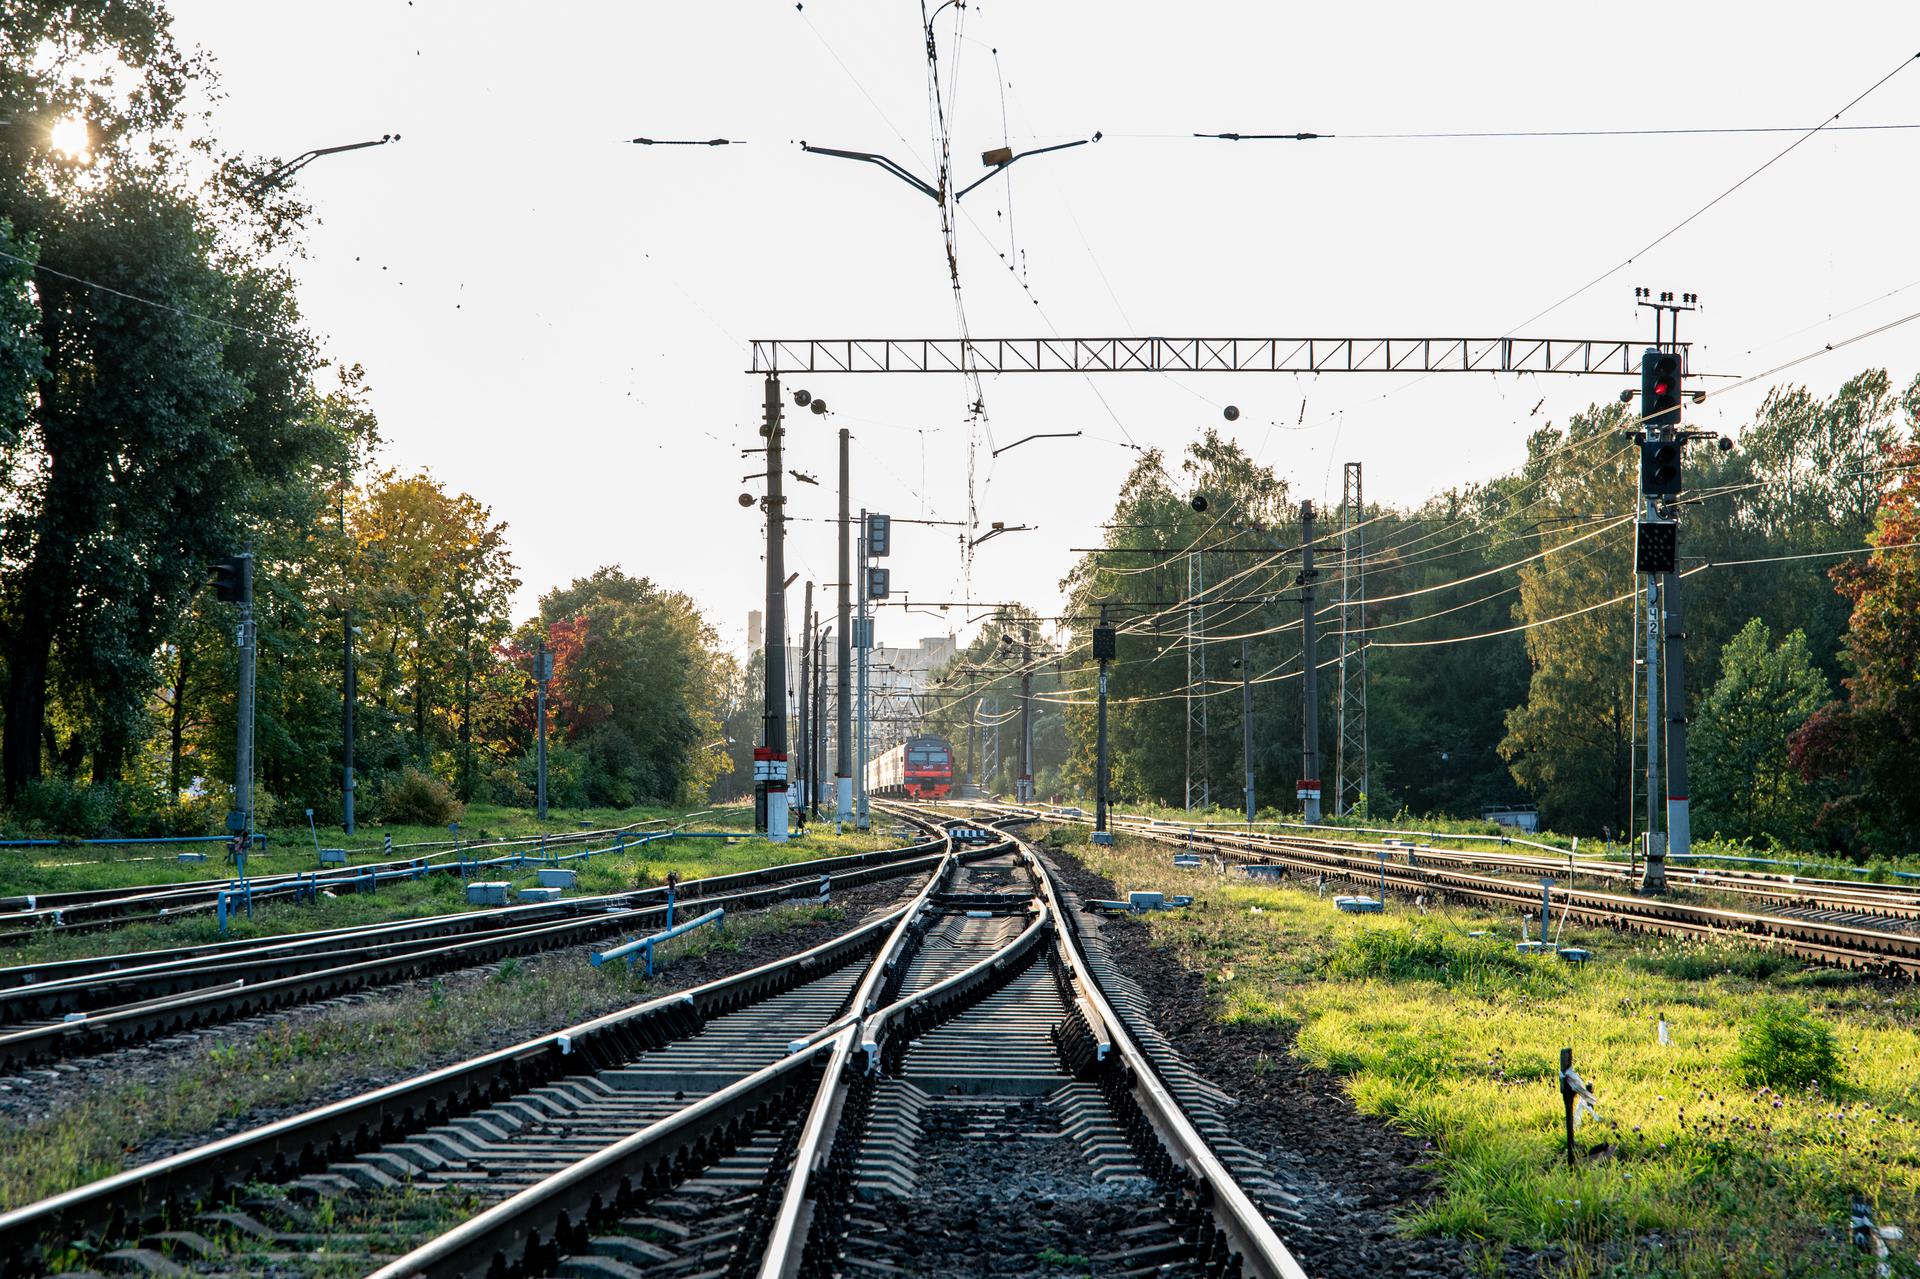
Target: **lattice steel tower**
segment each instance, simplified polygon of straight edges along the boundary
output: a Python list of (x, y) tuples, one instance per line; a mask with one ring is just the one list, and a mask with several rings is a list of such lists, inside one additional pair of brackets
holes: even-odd
[(1338, 685), (1339, 728), (1337, 733), (1334, 808), (1336, 816), (1364, 808), (1369, 787), (1364, 570), (1364, 523), (1361, 462), (1344, 463), (1341, 517), (1342, 583)]
[(1186, 697), (1186, 758), (1185, 809), (1210, 806), (1208, 712), (1208, 699), (1205, 694), (1206, 664), (1204, 647), (1205, 631), (1205, 608), (1199, 597), (1204, 588), (1204, 571), (1201, 554), (1190, 551), (1187, 557), (1189, 607), (1187, 613), (1186, 639), (1188, 674)]

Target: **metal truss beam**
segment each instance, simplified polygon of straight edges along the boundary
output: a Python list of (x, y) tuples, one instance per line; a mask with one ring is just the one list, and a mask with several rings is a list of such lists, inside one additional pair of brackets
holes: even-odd
[[(1508, 373), (1638, 375), (1644, 339), (1405, 337), (1209, 338), (1109, 337), (1101, 338), (863, 339), (754, 340), (749, 371), (755, 374), (884, 373), (1109, 373), (1212, 372), (1325, 373)], [(1681, 344), (1684, 360), (1691, 344)]]

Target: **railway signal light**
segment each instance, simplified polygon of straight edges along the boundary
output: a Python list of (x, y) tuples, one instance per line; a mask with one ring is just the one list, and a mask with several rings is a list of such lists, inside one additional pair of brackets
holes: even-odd
[(1642, 420), (1649, 431), (1672, 431), (1680, 425), (1682, 397), (1682, 375), (1681, 358), (1678, 353), (1650, 348), (1643, 352), (1642, 369)]
[(890, 569), (878, 567), (868, 567), (867, 572), (867, 599), (884, 599), (889, 597), (890, 583)]
[(877, 513), (868, 513), (867, 518), (867, 554), (876, 558), (890, 556), (890, 516)]
[(1681, 444), (1678, 439), (1650, 436), (1641, 443), (1641, 490), (1645, 497), (1672, 497), (1681, 491)]
[(252, 566), (253, 558), (249, 553), (217, 560), (213, 567), (213, 578), (217, 599), (222, 602), (248, 604), (252, 602)]
[(1636, 526), (1635, 563), (1636, 572), (1652, 574), (1669, 574), (1677, 572), (1677, 523), (1669, 520), (1641, 520)]
[(1115, 660), (1117, 656), (1117, 641), (1115, 627), (1108, 625), (1096, 625), (1092, 630), (1092, 655), (1095, 660), (1103, 662)]

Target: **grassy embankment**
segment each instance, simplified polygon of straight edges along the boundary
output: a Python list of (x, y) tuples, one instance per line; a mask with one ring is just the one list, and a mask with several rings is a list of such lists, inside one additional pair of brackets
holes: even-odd
[[(1911, 988), (1812, 967), (1757, 949), (1637, 938), (1573, 928), (1565, 940), (1595, 951), (1586, 967), (1515, 955), (1519, 920), (1446, 907), (1423, 915), (1396, 901), (1385, 916), (1347, 916), (1306, 890), (1252, 885), (1211, 871), (1175, 871), (1167, 848), (1123, 837), (1111, 848), (1092, 847), (1076, 829), (1050, 835), (1119, 887), (1196, 893), (1195, 909), (1146, 917), (1156, 943), (1205, 980), (1215, 1014), (1227, 1026), (1296, 1030), (1294, 1055), (1341, 1077), (1357, 1108), (1435, 1142), (1441, 1196), (1405, 1219), (1405, 1229), (1482, 1240), (1491, 1274), (1505, 1245), (1567, 1250), (1553, 1274), (1569, 1276), (1871, 1275), (1872, 1266), (1845, 1247), (1850, 1194), (1865, 1195), (1882, 1223), (1920, 1229), (1920, 996)], [(1597, 1095), (1602, 1122), (1582, 1127), (1581, 1145), (1604, 1152), (1569, 1171), (1564, 1160), (1557, 1052), (1565, 1045)], [(1913, 1242), (1895, 1245), (1895, 1274), (1918, 1275)], [(1659, 1044), (1656, 1025), (1663, 1014), (1671, 1026), (1671, 1046)]]
[[(830, 823), (811, 826), (805, 835), (778, 847), (760, 838), (661, 841), (619, 856), (603, 855), (563, 863), (578, 871), (578, 894), (613, 892), (661, 882), (670, 871), (688, 879), (902, 844), (889, 822), (877, 821), (869, 832), (834, 835)], [(214, 844), (206, 863), (179, 864), (169, 849), (157, 855), (140, 846), (122, 850), (82, 846), (0, 850), (0, 894), (33, 893), (139, 884), (162, 884), (217, 878), (231, 870)], [(256, 903), (254, 918), (234, 921), (229, 937), (245, 938), (418, 917), (468, 909), (458, 875), (438, 875), (384, 883), (374, 893), (345, 892), (307, 904), (275, 899)], [(221, 940), (212, 912), (201, 912), (176, 919), (135, 923), (117, 929), (46, 935), (19, 947), (0, 947), (0, 966)], [(546, 833), (565, 834), (585, 823), (596, 829), (651, 822), (643, 831), (685, 823), (685, 829), (748, 832), (751, 810), (736, 808), (691, 811), (654, 809), (582, 813), (577, 820), (548, 822)], [(542, 833), (529, 812), (474, 807), (462, 827), (461, 840), (475, 843)], [(312, 837), (302, 828), (297, 842), (290, 833), (275, 832), (267, 854), (249, 858), (249, 872), (258, 875), (315, 869)], [(382, 860), (381, 827), (355, 842), (351, 865)], [(526, 886), (536, 882), (534, 865), (522, 869), (486, 868), (484, 877)], [(393, 827), (396, 845), (448, 836), (444, 829)], [(473, 855), (484, 858), (501, 854), (481, 847)], [(595, 840), (595, 848), (609, 847), (611, 839)], [(338, 846), (322, 834), (322, 846)]]
[(171, 1056), (164, 1067), (99, 1078), (84, 1095), (49, 1116), (24, 1121), (0, 1118), (0, 1212), (118, 1171), (150, 1142), (204, 1136), (221, 1125), (267, 1108), (305, 1106), (319, 1098), (406, 1076), (421, 1068), (556, 1029), (651, 998), (674, 987), (674, 966), (692, 957), (764, 949), (768, 958), (788, 947), (777, 935), (797, 926), (842, 921), (840, 908), (808, 904), (743, 915), (722, 933), (705, 928), (663, 945), (656, 957), (657, 977), (651, 982), (622, 963), (590, 968), (579, 950), (501, 962), (491, 973), (465, 973), (282, 1022), (227, 1043), (198, 1043)]

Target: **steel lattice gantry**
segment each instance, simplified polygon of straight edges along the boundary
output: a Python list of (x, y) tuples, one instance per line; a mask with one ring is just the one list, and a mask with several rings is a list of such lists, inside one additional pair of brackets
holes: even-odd
[(1507, 373), (1639, 375), (1643, 339), (1411, 337), (1300, 337), (1296, 338), (1108, 337), (1101, 338), (765, 339), (752, 341), (750, 372), (758, 374), (819, 373), (931, 373), (940, 374), (1236, 372), (1304, 373)]

